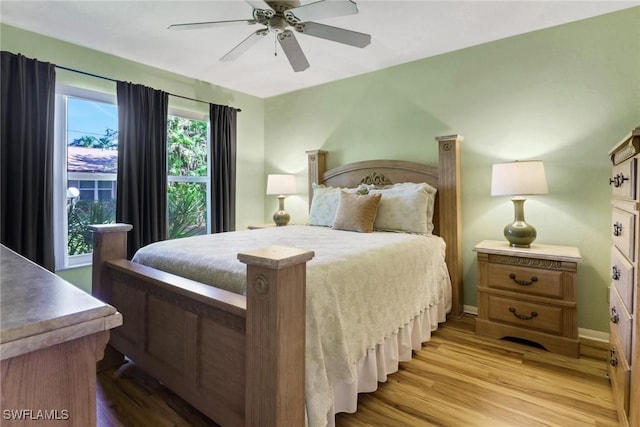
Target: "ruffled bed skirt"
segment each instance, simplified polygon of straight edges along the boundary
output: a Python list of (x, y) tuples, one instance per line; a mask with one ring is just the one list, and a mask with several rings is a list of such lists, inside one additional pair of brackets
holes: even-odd
[(333, 387), (333, 410), (328, 417), (327, 427), (335, 427), (335, 414), (341, 412), (356, 413), (358, 393), (376, 391), (379, 382), (385, 382), (388, 375), (398, 371), (399, 363), (411, 360), (413, 350), (420, 350), (423, 343), (430, 341), (431, 333), (437, 329), (438, 324), (446, 320), (446, 314), (450, 307), (443, 297), (441, 303), (424, 311), (384, 342), (369, 350), (365, 356), (357, 362), (356, 367), (357, 377), (355, 383), (339, 383)]

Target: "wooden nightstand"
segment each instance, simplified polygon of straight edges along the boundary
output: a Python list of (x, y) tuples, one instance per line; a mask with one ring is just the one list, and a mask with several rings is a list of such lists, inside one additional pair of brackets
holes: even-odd
[(263, 223), (265, 224), (261, 224), (249, 225), (247, 228), (250, 230), (260, 229), (267, 228), (276, 227), (276, 224), (274, 223)]
[[(247, 228), (250, 230), (260, 229), (267, 228), (271, 228), (276, 227), (278, 226), (274, 223), (265, 223), (263, 224), (259, 224), (249, 225)], [(290, 223), (285, 226), (292, 226), (297, 224), (292, 224)]]
[(550, 351), (574, 357), (579, 357), (579, 342), (578, 338), (576, 293), (577, 265), (582, 259), (577, 248), (572, 247), (532, 244), (530, 248), (513, 248), (505, 241), (494, 241), (486, 240), (475, 246), (479, 270), (478, 291), (478, 316), (476, 320), (476, 334), (495, 338), (512, 337), (524, 339), (538, 343)]

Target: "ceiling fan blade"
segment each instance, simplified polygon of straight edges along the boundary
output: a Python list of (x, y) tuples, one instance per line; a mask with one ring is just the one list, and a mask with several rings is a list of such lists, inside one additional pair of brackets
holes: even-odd
[(296, 25), (295, 30), (304, 34), (329, 40), (361, 48), (363, 48), (371, 43), (371, 36), (367, 34), (313, 22), (305, 22)]
[(269, 33), (269, 31), (267, 28), (263, 28), (251, 34), (232, 49), (220, 58), (220, 61), (227, 62), (232, 61), (236, 59), (247, 51), (258, 42), (261, 38)]
[(267, 10), (271, 10), (271, 8), (265, 1), (261, 0), (245, 0), (245, 2), (252, 6), (253, 9)]
[(193, 23), (175, 24), (169, 26), (168, 29), (171, 30), (187, 30), (207, 28), (215, 27), (219, 26), (238, 25), (252, 25), (257, 23), (257, 21), (253, 19), (245, 20), (228, 20), (222, 21), (200, 22)]
[(321, 0), (316, 2), (289, 9), (285, 11), (285, 17), (290, 22), (304, 22), (321, 19), (354, 14), (358, 13), (357, 5), (351, 0)]
[(289, 30), (286, 30), (278, 35), (278, 40), (294, 71), (299, 72), (309, 68), (309, 64), (293, 32)]

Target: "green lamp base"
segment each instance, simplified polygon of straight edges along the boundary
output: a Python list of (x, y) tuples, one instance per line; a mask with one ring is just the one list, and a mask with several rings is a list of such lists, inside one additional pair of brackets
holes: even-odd
[(505, 237), (512, 247), (529, 248), (532, 242), (536, 239), (537, 235), (536, 229), (532, 226), (526, 223), (524, 219), (524, 203), (526, 199), (519, 197), (514, 197), (512, 200), (514, 207), (515, 221), (504, 228), (504, 235)]
[(536, 239), (537, 235), (536, 229), (523, 221), (515, 221), (514, 223), (507, 225), (504, 229), (504, 235), (505, 237), (512, 247), (529, 248), (532, 242)]
[(290, 220), (290, 215), (286, 212), (283, 210), (279, 210), (274, 213), (273, 217), (274, 223), (275, 221), (276, 226), (284, 226), (288, 224)]
[(290, 215), (284, 211), (284, 195), (278, 196), (279, 202), (279, 206), (278, 210), (274, 213), (273, 217), (274, 223), (275, 221), (276, 226), (284, 226), (288, 224), (290, 220)]

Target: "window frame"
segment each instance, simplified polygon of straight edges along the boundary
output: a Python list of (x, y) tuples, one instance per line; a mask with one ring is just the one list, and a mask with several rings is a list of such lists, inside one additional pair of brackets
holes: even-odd
[[(207, 151), (207, 176), (180, 176), (170, 175), (167, 166), (167, 186), (174, 182), (205, 183), (206, 187), (206, 233), (211, 234), (211, 142), (210, 138), (211, 134), (210, 130), (211, 122), (209, 115), (205, 113), (198, 112), (181, 109), (169, 106), (168, 111), (168, 116), (173, 116), (193, 120), (207, 122), (207, 143), (206, 147)], [(168, 202), (167, 204), (167, 222), (166, 227), (169, 231), (169, 221)], [(167, 164), (168, 162), (168, 152), (167, 154)], [(169, 143), (167, 137), (167, 144)], [(168, 191), (167, 196), (168, 199)]]
[[(57, 83), (55, 93), (54, 168), (54, 187), (53, 191), (54, 201), (54, 240), (55, 270), (58, 271), (90, 265), (92, 261), (92, 253), (70, 256), (67, 251), (68, 228), (67, 223), (67, 201), (66, 192), (69, 180), (75, 180), (79, 179), (73, 173), (67, 174), (67, 106), (66, 101), (68, 97), (72, 97), (109, 104), (117, 106), (117, 98), (114, 94)], [(211, 149), (210, 132), (211, 122), (208, 113), (185, 110), (173, 107), (168, 107), (168, 115), (193, 120), (207, 122), (207, 176), (170, 176), (167, 169), (167, 184), (174, 182), (206, 183), (206, 232), (211, 233)], [(93, 177), (95, 181), (104, 180), (112, 181), (115, 174), (100, 173)], [(167, 230), (169, 225), (167, 211)]]
[[(54, 155), (54, 186), (53, 190), (54, 204), (54, 240), (55, 270), (57, 271), (89, 265), (92, 261), (92, 253), (69, 256), (67, 243), (68, 235), (67, 216), (66, 212), (67, 206), (66, 192), (69, 178), (67, 172), (67, 101), (68, 97), (78, 98), (90, 101), (100, 102), (117, 106), (117, 100), (116, 95), (59, 83), (56, 83), (55, 96)], [(111, 180), (114, 174), (101, 174), (94, 180)]]

